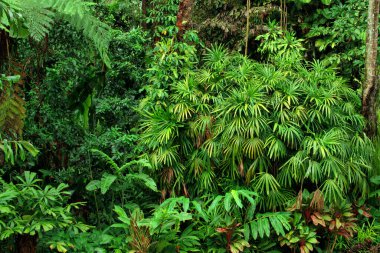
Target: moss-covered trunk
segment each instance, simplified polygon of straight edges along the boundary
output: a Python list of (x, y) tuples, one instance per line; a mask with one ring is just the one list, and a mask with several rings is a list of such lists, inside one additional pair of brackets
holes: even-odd
[(376, 105), (376, 101), (378, 89), (378, 77), (376, 71), (377, 64), (378, 44), (378, 28), (379, 10), (379, 6), (380, 0), (370, 0), (368, 8), (368, 23), (367, 32), (366, 51), (365, 74), (365, 81), (363, 89), (362, 104), (362, 112), (363, 116), (367, 118), (368, 121), (366, 129), (367, 134), (371, 137), (375, 136), (377, 132), (377, 124)]

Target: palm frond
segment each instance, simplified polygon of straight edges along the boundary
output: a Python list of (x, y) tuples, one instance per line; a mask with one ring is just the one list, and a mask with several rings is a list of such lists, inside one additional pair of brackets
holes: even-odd
[(243, 152), (251, 159), (255, 159), (263, 155), (264, 149), (264, 142), (259, 138), (252, 138), (245, 140), (245, 141), (243, 145)]
[(255, 191), (261, 194), (263, 194), (269, 196), (272, 192), (276, 192), (280, 189), (280, 185), (272, 174), (265, 172), (267, 173), (260, 173), (253, 183)]
[(285, 144), (278, 138), (274, 135), (270, 135), (266, 140), (265, 145), (268, 151), (268, 157), (274, 160), (278, 160), (286, 156), (287, 150), (287, 148)]
[(322, 190), (321, 190), (325, 198), (326, 202), (334, 204), (336, 204), (343, 200), (342, 184), (341, 186), (338, 181), (331, 179), (329, 179), (325, 181), (322, 186)]
[(304, 151), (299, 151), (284, 163), (280, 168), (280, 172), (278, 176), (278, 179), (281, 185), (289, 187), (292, 185), (293, 179), (296, 183), (300, 183), (303, 179), (305, 177), (306, 169), (309, 163), (309, 159)]
[(207, 49), (207, 51), (204, 56), (205, 64), (207, 66), (215, 70), (221, 70), (225, 67), (228, 62), (229, 58), (229, 56), (228, 52), (226, 48), (220, 45), (214, 45), (216, 44), (212, 45), (210, 49)]

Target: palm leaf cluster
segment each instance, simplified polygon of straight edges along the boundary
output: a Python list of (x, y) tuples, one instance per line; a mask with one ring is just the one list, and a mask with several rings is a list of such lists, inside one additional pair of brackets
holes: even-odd
[(370, 168), (371, 141), (363, 134), (364, 118), (359, 114), (360, 98), (347, 84), (322, 62), (305, 62), (297, 57), (293, 59), (276, 57), (273, 63), (262, 64), (248, 59), (240, 55), (229, 54), (223, 47), (214, 46), (204, 55), (202, 67), (193, 71), (187, 71), (166, 89), (168, 96), (160, 101), (161, 106), (146, 106), (143, 112), (142, 141), (149, 150), (149, 157), (155, 169), (160, 172), (161, 188), (169, 190), (183, 190), (187, 193), (207, 193), (216, 190), (232, 179), (237, 184), (245, 184), (263, 196), (261, 203), (264, 207), (273, 209), (284, 204), (294, 196), (294, 190), (306, 187), (312, 190), (321, 189), (327, 201), (336, 202), (353, 194), (367, 194), (367, 172)]

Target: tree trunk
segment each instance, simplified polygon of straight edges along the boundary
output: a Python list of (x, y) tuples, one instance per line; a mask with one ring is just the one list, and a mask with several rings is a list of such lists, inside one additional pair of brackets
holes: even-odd
[(11, 47), (11, 40), (8, 33), (4, 30), (0, 30), (0, 72), (4, 74), (5, 72), (6, 74), (6, 66), (9, 66), (9, 62)]
[(181, 0), (179, 6), (179, 10), (177, 14), (177, 20), (176, 25), (178, 29), (178, 33), (177, 38), (180, 40), (182, 40), (183, 35), (186, 30), (190, 27), (191, 15), (193, 4), (194, 4), (194, 0)]
[(32, 235), (23, 234), (22, 235), (18, 235), (16, 238), (16, 243), (17, 253), (36, 253), (37, 251), (37, 243), (38, 235), (30, 236)]
[(379, 6), (380, 0), (369, 0), (368, 13), (368, 24), (367, 29), (366, 50), (365, 75), (365, 80), (363, 88), (362, 105), (362, 114), (367, 120), (366, 132), (368, 136), (373, 137), (377, 134), (377, 126), (376, 103), (377, 93), (378, 89), (377, 85), (378, 79), (376, 72), (377, 63), (378, 39), (378, 28), (379, 10)]
[(147, 24), (146, 20), (147, 16), (148, 2), (148, 0), (142, 0), (142, 13), (143, 17), (142, 26), (146, 31), (147, 28)]

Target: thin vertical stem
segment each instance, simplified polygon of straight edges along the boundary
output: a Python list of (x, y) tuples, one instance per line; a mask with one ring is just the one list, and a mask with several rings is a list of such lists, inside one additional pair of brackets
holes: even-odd
[(248, 47), (249, 35), (250, 19), (250, 12), (251, 4), (250, 0), (247, 0), (247, 12), (246, 16), (247, 14), (246, 25), (246, 30), (245, 47), (245, 56), (247, 56), (248, 52)]
[[(95, 190), (93, 193), (95, 203), (97, 218), (97, 223), (99, 227), (100, 224), (100, 220), (99, 209), (97, 197), (95, 193)], [(93, 180), (92, 163), (92, 161), (90, 153), (88, 152), (89, 157), (88, 166), (89, 164), (90, 174), (90, 179)]]
[(337, 235), (335, 235), (333, 244), (330, 250), (330, 253), (333, 253), (333, 251), (335, 247), (337, 239)]
[(283, 4), (282, 0), (280, 0), (280, 24), (281, 30), (283, 27)]
[(284, 7), (283, 5), (284, 9), (284, 29), (282, 29), (286, 31), (287, 29), (287, 9), (286, 0), (284, 0), (284, 5), (283, 3)]

